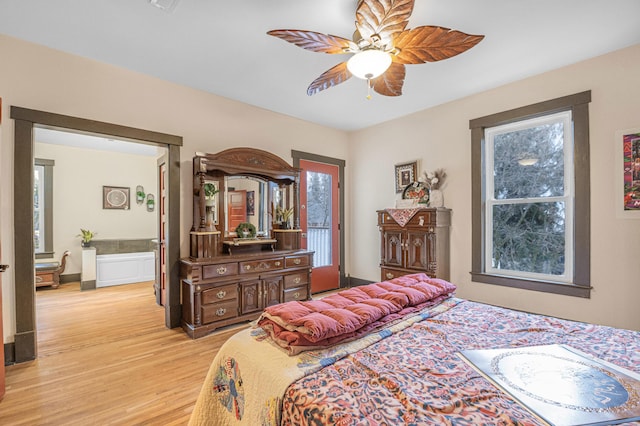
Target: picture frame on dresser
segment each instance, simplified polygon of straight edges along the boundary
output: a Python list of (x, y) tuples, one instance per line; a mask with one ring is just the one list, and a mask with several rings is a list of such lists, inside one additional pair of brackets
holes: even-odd
[(399, 164), (395, 165), (395, 187), (396, 193), (402, 193), (406, 186), (407, 186), (416, 180), (417, 174), (417, 161), (412, 161), (414, 162)]

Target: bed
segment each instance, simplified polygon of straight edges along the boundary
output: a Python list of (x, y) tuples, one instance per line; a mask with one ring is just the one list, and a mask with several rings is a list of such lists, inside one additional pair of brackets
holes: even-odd
[[(570, 367), (596, 363), (597, 373), (608, 380), (608, 370), (620, 375), (623, 387), (611, 388), (603, 406), (564, 404), (577, 413), (575, 417), (554, 424), (585, 424), (592, 419), (631, 424), (640, 418), (640, 332), (565, 320), (506, 309), (456, 298), (454, 284), (417, 274), (345, 290), (317, 301), (288, 303), (267, 308), (255, 325), (232, 336), (215, 356), (191, 416), (190, 425), (426, 425), (538, 425), (555, 418), (543, 415), (476, 366), (463, 353), (488, 350), (527, 351), (533, 348), (563, 347), (581, 358)], [(611, 402), (614, 392), (625, 393), (624, 401)]]

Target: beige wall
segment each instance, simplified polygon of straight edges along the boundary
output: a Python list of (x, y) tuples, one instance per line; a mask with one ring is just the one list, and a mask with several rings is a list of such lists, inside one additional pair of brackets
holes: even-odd
[[(347, 134), (303, 121), (119, 68), (0, 35), (0, 95), (3, 104), (1, 131), (3, 136), (0, 147), (0, 239), (3, 248), (2, 263), (13, 264), (13, 139), (14, 125), (9, 116), (10, 105), (108, 122), (182, 136), (184, 141), (181, 151), (181, 253), (188, 256), (188, 240), (186, 236), (191, 226), (191, 159), (196, 151), (215, 152), (232, 147), (249, 146), (270, 151), (290, 162), (293, 149), (347, 160)], [(15, 332), (14, 291), (13, 273), (10, 268), (3, 276), (3, 308), (5, 342), (12, 342)]]
[[(79, 234), (81, 228), (97, 232), (95, 239), (149, 239), (157, 237), (157, 211), (147, 212), (146, 204), (138, 205), (135, 200), (136, 185), (143, 185), (146, 194), (153, 194), (157, 199), (157, 157), (106, 151), (98, 151), (59, 145), (36, 143), (34, 152), (37, 158), (54, 160), (53, 175), (54, 186), (53, 199), (53, 223), (55, 259), (59, 260), (65, 250), (72, 251), (63, 274), (80, 273), (82, 260)], [(130, 189), (130, 208), (126, 210), (102, 209), (102, 185), (126, 187)]]
[[(445, 205), (453, 209), (451, 281), (459, 285), (459, 296), (525, 310), (640, 330), (640, 311), (636, 306), (640, 297), (640, 261), (640, 220), (618, 219), (614, 204), (614, 135), (617, 130), (640, 126), (637, 104), (640, 92), (636, 77), (640, 64), (640, 45), (534, 77), (351, 134), (330, 129), (129, 71), (9, 38), (0, 35), (0, 95), (3, 99), (3, 121), (0, 127), (0, 238), (3, 249), (3, 263), (13, 264), (13, 122), (8, 118), (10, 105), (76, 116), (183, 136), (184, 146), (181, 151), (181, 213), (182, 255), (188, 255), (187, 233), (191, 225), (191, 158), (196, 151), (214, 152), (234, 146), (250, 146), (270, 151), (289, 161), (291, 149), (348, 160), (346, 170), (347, 224), (346, 273), (359, 278), (379, 280), (379, 240), (375, 210), (393, 206), (395, 198), (393, 164), (420, 159), (421, 170), (444, 167), (449, 176), (444, 189)], [(592, 90), (591, 116), (592, 258), (592, 298), (588, 300), (472, 283), (469, 277), (471, 251), (470, 134), (467, 122), (473, 118), (585, 90)], [(5, 342), (11, 342), (15, 331), (13, 277), (10, 269), (3, 277)], [(349, 191), (349, 182), (357, 182), (358, 191)]]
[[(458, 285), (458, 295), (462, 297), (534, 312), (640, 330), (640, 219), (621, 219), (617, 217), (614, 188), (619, 182), (614, 175), (615, 133), (619, 130), (640, 127), (638, 71), (640, 67), (640, 44), (630, 48), (530, 78), (354, 133), (351, 137), (349, 159), (366, 159), (352, 162), (348, 169), (350, 182), (358, 182), (359, 190), (352, 192), (351, 202), (353, 206), (350, 231), (353, 250), (349, 267), (351, 275), (372, 280), (378, 280), (379, 237), (377, 233), (375, 210), (394, 206), (395, 198), (393, 164), (420, 159), (420, 171), (444, 167), (449, 175), (444, 190), (445, 205), (453, 210), (451, 234), (451, 281)], [(591, 273), (593, 290), (591, 299), (554, 295), (471, 282), (471, 214), (470, 139), (469, 120), (486, 115), (587, 90), (593, 91), (590, 107), (591, 185), (591, 242), (592, 252)], [(378, 164), (388, 164), (380, 173)]]

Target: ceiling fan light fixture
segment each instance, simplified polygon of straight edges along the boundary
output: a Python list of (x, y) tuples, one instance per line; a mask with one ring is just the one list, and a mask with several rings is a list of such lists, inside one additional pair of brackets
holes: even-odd
[(531, 166), (536, 164), (539, 160), (538, 158), (532, 155), (530, 155), (522, 158), (518, 159), (518, 163), (522, 166)]
[(156, 7), (168, 13), (172, 13), (175, 8), (180, 0), (148, 0), (151, 5)]
[(367, 80), (375, 78), (382, 74), (388, 69), (392, 62), (391, 56), (386, 52), (374, 49), (369, 49), (357, 53), (350, 58), (347, 63), (347, 68), (351, 74), (361, 79), (365, 79)]

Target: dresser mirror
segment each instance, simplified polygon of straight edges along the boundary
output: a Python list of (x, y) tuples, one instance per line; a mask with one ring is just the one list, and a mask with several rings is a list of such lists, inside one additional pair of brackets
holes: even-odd
[(224, 245), (230, 240), (249, 237), (246, 235), (236, 235), (236, 228), (241, 223), (250, 223), (255, 229), (255, 234), (251, 238), (274, 238), (273, 229), (299, 229), (299, 169), (292, 167), (282, 159), (268, 152), (251, 148), (234, 148), (215, 154), (198, 153), (193, 159), (193, 193), (194, 197), (193, 212), (193, 225), (191, 231), (191, 258), (208, 258), (222, 254)]
[(256, 228), (256, 237), (264, 237), (269, 235), (270, 211), (268, 207), (270, 204), (268, 187), (269, 183), (261, 179), (243, 176), (234, 175), (225, 177), (225, 187), (226, 191), (225, 202), (226, 221), (225, 228), (226, 232), (224, 237), (236, 236), (235, 230), (240, 223), (250, 223)]

